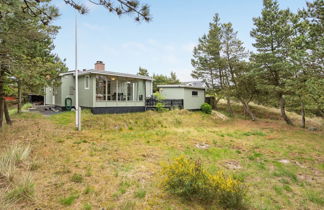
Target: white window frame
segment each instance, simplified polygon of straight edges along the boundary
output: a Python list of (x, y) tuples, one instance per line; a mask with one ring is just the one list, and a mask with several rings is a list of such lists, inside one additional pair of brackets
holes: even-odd
[[(84, 86), (85, 84), (85, 89), (90, 89), (90, 77), (91, 76), (87, 75), (85, 77)], [(88, 83), (87, 82), (88, 79)], [(88, 86), (86, 85), (88, 84)]]

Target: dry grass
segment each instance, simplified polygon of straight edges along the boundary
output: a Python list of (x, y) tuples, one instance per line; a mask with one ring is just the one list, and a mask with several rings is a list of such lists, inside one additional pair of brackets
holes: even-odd
[[(256, 116), (257, 118), (269, 120), (282, 120), (280, 113), (280, 110), (274, 107), (268, 107), (261, 105), (256, 104), (254, 103), (250, 103), (250, 107), (252, 111)], [(315, 127), (323, 130), (324, 128), (324, 119), (320, 117), (306, 117), (306, 126), (309, 127)], [(249, 117), (245, 114), (242, 106), (240, 103), (232, 102), (232, 107), (236, 117), (238, 117), (242, 119), (249, 119)], [(287, 111), (286, 113), (296, 126), (300, 126), (301, 124), (301, 116), (295, 112), (291, 112)], [(220, 111), (227, 112), (227, 104), (225, 100), (220, 100), (219, 105), (219, 107)]]
[(14, 187), (6, 192), (5, 192), (4, 196), (4, 200), (9, 203), (15, 203), (23, 201), (29, 201), (33, 199), (34, 193), (34, 185), (32, 180), (30, 176), (25, 176), (21, 178), (21, 179)]
[[(194, 158), (200, 158), (211, 174), (221, 168), (249, 185), (249, 205), (251, 209), (295, 209), (299, 208), (318, 209), (322, 208), (324, 175), (324, 148), (323, 131), (312, 132), (296, 127), (286, 126), (284, 122), (273, 119), (263, 119), (253, 122), (239, 118), (223, 121), (198, 112), (190, 112), (182, 110), (162, 113), (151, 112), (114, 115), (93, 115), (86, 111), (83, 114), (83, 131), (75, 132), (73, 123), (74, 117), (73, 112), (54, 115), (49, 118), (29, 113), (14, 117), (14, 126), (5, 128), (0, 132), (1, 146), (15, 143), (20, 144), (30, 144), (33, 148), (31, 156), (36, 167), (29, 167), (16, 168), (22, 172), (30, 173), (34, 180), (35, 194), (33, 201), (21, 204), (13, 204), (14, 208), (36, 209), (82, 209), (86, 207), (113, 209), (203, 209), (207, 207), (194, 202), (185, 202), (161, 190), (160, 183), (161, 164), (181, 155)], [(200, 149), (195, 146), (200, 143), (209, 145), (208, 149)], [(82, 177), (82, 182), (72, 180), (74, 174)], [(287, 164), (281, 163), (280, 160), (290, 160)]]
[(29, 146), (25, 147), (18, 145), (15, 144), (4, 150), (0, 157), (0, 179), (2, 176), (2, 179), (6, 179), (6, 181), (12, 181), (14, 177), (16, 168), (24, 160), (29, 156), (30, 152), (30, 148)]
[(25, 202), (32, 200), (34, 193), (34, 185), (29, 175), (26, 175), (24, 167), (27, 159), (31, 151), (30, 146), (25, 146), (18, 144), (12, 144), (2, 151), (0, 158), (0, 206), (4, 206), (6, 210), (7, 209), (13, 209), (16, 203)]

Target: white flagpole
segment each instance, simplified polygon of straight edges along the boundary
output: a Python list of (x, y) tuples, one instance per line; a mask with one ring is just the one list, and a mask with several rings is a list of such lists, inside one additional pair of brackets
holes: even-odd
[(79, 130), (81, 130), (80, 125), (80, 118), (81, 116), (79, 112), (79, 99), (78, 82), (78, 65), (77, 60), (78, 56), (77, 51), (77, 15), (76, 13), (75, 20), (75, 105), (76, 113), (75, 111), (76, 121), (76, 128)]

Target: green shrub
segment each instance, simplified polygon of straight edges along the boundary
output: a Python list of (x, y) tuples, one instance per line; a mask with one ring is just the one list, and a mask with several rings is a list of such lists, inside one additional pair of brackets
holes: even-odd
[(71, 178), (71, 181), (77, 183), (82, 183), (83, 182), (83, 178), (81, 174), (73, 174)]
[(160, 92), (157, 92), (153, 93), (154, 98), (159, 101), (166, 99), (161, 95), (161, 93)]
[(172, 163), (163, 167), (162, 174), (164, 177), (162, 184), (163, 188), (171, 193), (189, 200), (196, 200), (205, 203), (216, 203), (226, 208), (241, 208), (243, 205), (243, 201), (246, 189), (244, 184), (230, 176), (226, 176), (221, 171), (214, 175), (211, 174), (205, 170), (199, 161), (194, 161), (183, 157), (179, 157)]
[(166, 111), (166, 108), (164, 108), (164, 104), (160, 102), (156, 103), (156, 109), (158, 112), (162, 112)]
[(202, 112), (207, 114), (211, 114), (212, 110), (212, 106), (207, 103), (205, 103), (201, 105), (201, 110)]
[(161, 112), (163, 112), (167, 110), (168, 109), (164, 108), (165, 104), (162, 102), (164, 99), (164, 97), (159, 93), (161, 92), (156, 92), (153, 94), (155, 99), (157, 100), (156, 107), (156, 111)]

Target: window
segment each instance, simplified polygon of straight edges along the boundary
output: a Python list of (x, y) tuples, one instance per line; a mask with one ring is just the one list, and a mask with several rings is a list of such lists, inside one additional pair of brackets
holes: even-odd
[(89, 75), (85, 76), (85, 89), (89, 89), (89, 76), (87, 76)]
[(115, 101), (116, 99), (116, 88), (117, 80), (113, 79), (115, 80), (109, 80), (107, 84), (107, 95), (108, 93), (107, 100), (110, 101)]
[(145, 88), (144, 81), (141, 80), (137, 82), (137, 89), (138, 87), (137, 91), (138, 101), (142, 101), (144, 100)]
[[(144, 99), (145, 89), (142, 81), (131, 80), (127, 80), (124, 78), (120, 78), (117, 80), (116, 78), (112, 78), (108, 76), (98, 76), (100, 75), (96, 76), (96, 100), (99, 101), (143, 101)], [(90, 80), (88, 84), (89, 88), (90, 86)], [(85, 80), (85, 84), (86, 86), (86, 82)]]
[(134, 90), (133, 92), (134, 88), (134, 84), (131, 82), (127, 82), (127, 100), (129, 101), (133, 101), (133, 100)]
[(118, 81), (118, 101), (126, 101), (127, 93), (126, 95), (127, 91), (127, 82), (122, 79), (121, 79), (119, 80)]
[(111, 81), (107, 81), (107, 92), (109, 96), (111, 93)]
[(198, 91), (192, 91), (192, 96), (198, 96)]

